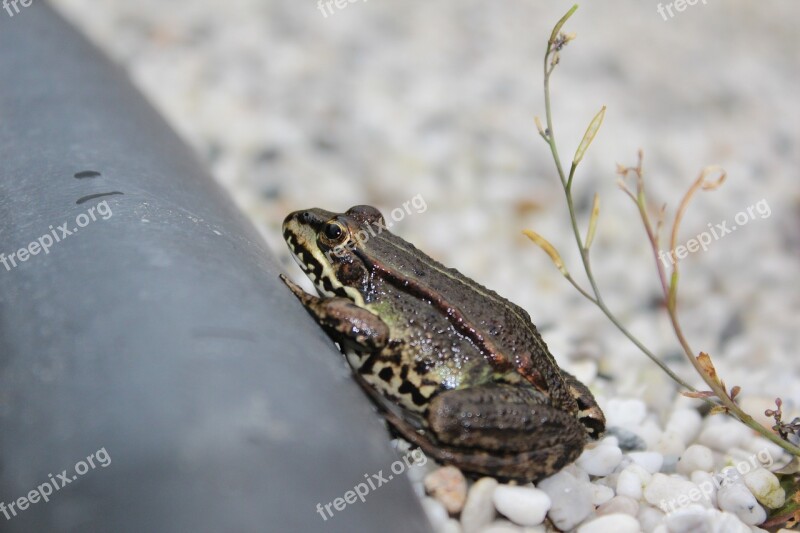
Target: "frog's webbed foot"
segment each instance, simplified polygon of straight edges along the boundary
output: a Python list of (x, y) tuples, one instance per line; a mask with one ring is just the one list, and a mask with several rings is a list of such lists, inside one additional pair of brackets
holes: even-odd
[(435, 442), (421, 442), (419, 433), (407, 436), (439, 461), (457, 466), (468, 472), (516, 480), (532, 481), (551, 475), (577, 458), (586, 444), (586, 430), (576, 417), (548, 405), (532, 391), (511, 386), (496, 384), (443, 392), (433, 399), (427, 416), (429, 429)]
[(285, 283), (312, 316), (333, 340), (355, 350), (371, 352), (383, 348), (388, 342), (390, 335), (389, 328), (379, 317), (368, 311), (357, 306), (351, 301), (345, 298), (338, 297), (330, 298), (321, 298), (307, 293), (299, 286), (281, 274), (280, 279)]

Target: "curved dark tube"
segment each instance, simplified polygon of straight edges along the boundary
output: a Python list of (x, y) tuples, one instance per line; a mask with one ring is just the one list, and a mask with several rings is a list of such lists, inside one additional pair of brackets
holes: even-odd
[(237, 531), (429, 531), (407, 479), (393, 479), (324, 519), (317, 507), (342, 497), (371, 474), (388, 474), (396, 456), (388, 449), (386, 433), (331, 343), (279, 281), (278, 272), (261, 238), (208, 176), (193, 155), (129, 83), (123, 71), (113, 66), (44, 4), (36, 2), (11, 18), (0, 10), (0, 466), (0, 531), (21, 532), (101, 531), (108, 532)]

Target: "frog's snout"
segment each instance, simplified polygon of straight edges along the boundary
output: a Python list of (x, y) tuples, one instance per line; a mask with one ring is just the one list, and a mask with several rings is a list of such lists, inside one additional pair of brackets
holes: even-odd
[(335, 214), (331, 212), (318, 208), (311, 209), (300, 210), (289, 213), (284, 220), (283, 225), (284, 234), (288, 230), (293, 230), (294, 234), (300, 232), (305, 228), (317, 233)]
[(313, 225), (315, 218), (313, 214), (310, 210), (301, 210), (289, 213), (283, 221), (283, 227), (284, 231), (288, 229), (295, 229), (299, 225)]

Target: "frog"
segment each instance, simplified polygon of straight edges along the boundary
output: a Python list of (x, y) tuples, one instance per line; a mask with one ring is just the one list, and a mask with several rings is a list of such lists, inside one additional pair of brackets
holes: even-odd
[(290, 213), (282, 224), (283, 237), (291, 253), (319, 294), (314, 296), (284, 275), (279, 276), (318, 325), (339, 346), (358, 383), (374, 401), (395, 433), (440, 463), (455, 466), (471, 476), (489, 476), (508, 481), (534, 482), (549, 476), (576, 460), (589, 442), (601, 438), (605, 429), (605, 416), (587, 386), (559, 367), (526, 310), (458, 272), (441, 264), (389, 230), (381, 211), (369, 205), (357, 205), (340, 214), (315, 207)]

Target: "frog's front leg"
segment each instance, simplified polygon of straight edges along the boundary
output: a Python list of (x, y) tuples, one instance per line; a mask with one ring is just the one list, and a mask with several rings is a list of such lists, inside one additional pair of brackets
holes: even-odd
[(469, 472), (528, 481), (539, 479), (553, 474), (579, 456), (586, 442), (587, 432), (575, 416), (549, 406), (546, 397), (534, 390), (500, 384), (488, 384), (480, 386), (444, 392), (434, 397), (427, 416), (428, 426), (444, 455), (440, 458)]
[(388, 326), (377, 316), (366, 310), (357, 306), (351, 301), (345, 298), (336, 297), (332, 298), (321, 298), (307, 293), (299, 286), (281, 274), (280, 279), (285, 283), (312, 316), (333, 340), (356, 350), (371, 352), (383, 348), (388, 342), (390, 334)]

